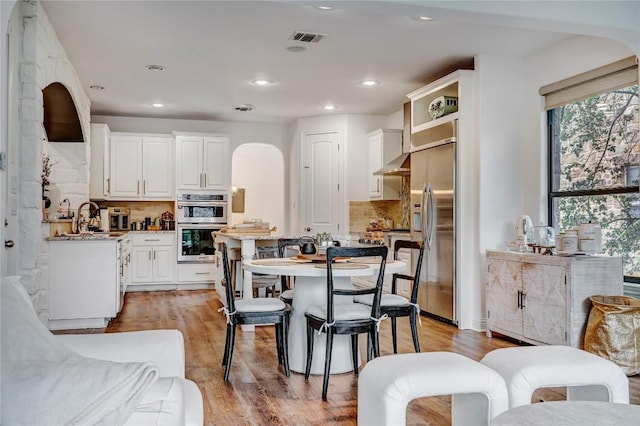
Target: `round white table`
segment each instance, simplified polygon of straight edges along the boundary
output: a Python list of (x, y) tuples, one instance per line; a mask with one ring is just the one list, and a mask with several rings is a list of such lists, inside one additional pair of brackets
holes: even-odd
[(545, 425), (580, 426), (589, 425), (640, 425), (640, 405), (620, 404), (595, 401), (550, 401), (516, 407), (502, 413), (491, 421), (491, 426), (500, 426), (515, 425), (522, 426)]
[[(314, 263), (294, 263), (285, 259), (264, 259), (260, 260), (248, 260), (244, 262), (245, 273), (260, 273), (264, 274), (296, 276), (293, 304), (293, 310), (291, 314), (289, 328), (289, 358), (290, 370), (304, 374), (306, 363), (306, 324), (305, 313), (311, 305), (326, 304), (327, 292), (326, 265)], [(347, 335), (337, 335), (334, 339), (332, 357), (331, 373), (335, 374), (348, 372), (353, 370), (353, 365), (351, 360), (350, 339)], [(350, 277), (377, 275), (379, 267), (375, 264), (368, 264), (366, 269), (357, 268), (351, 269), (333, 269), (334, 283), (335, 288), (353, 288)], [(311, 374), (323, 374), (325, 356), (326, 336), (315, 333), (315, 339)], [(406, 271), (406, 263), (399, 261), (388, 261), (385, 268), (385, 274), (401, 273)], [(347, 296), (339, 296), (334, 303), (353, 303), (351, 298)]]

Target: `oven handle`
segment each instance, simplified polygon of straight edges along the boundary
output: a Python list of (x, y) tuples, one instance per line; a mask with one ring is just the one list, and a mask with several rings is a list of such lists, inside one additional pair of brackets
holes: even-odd
[(178, 223), (178, 228), (204, 229), (219, 230), (220, 230), (227, 227), (227, 225), (225, 224), (218, 224), (196, 223), (186, 223), (182, 222), (184, 223)]
[(184, 207), (217, 207), (221, 206), (224, 207), (228, 204), (226, 202), (218, 201), (213, 202), (213, 201), (200, 202), (194, 201), (191, 201), (187, 202), (178, 202), (177, 205), (178, 209), (182, 209)]

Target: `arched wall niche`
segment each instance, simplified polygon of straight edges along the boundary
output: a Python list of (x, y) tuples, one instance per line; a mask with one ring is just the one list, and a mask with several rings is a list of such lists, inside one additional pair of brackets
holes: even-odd
[(49, 142), (84, 142), (82, 128), (76, 107), (71, 94), (63, 84), (58, 82), (55, 82), (50, 84), (43, 89), (44, 128)]

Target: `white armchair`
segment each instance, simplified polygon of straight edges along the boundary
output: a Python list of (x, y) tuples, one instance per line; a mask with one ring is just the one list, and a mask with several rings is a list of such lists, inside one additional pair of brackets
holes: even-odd
[(201, 392), (195, 383), (185, 378), (184, 336), (177, 330), (153, 330), (122, 333), (57, 335), (53, 336), (37, 319), (28, 295), (20, 283), (19, 277), (9, 277), (2, 280), (1, 312), (2, 316), (2, 401), (1, 424), (99, 423), (133, 425), (203, 425), (203, 406)]
[(121, 333), (56, 335), (55, 339), (60, 341), (67, 347), (82, 356), (116, 362), (142, 362), (153, 361), (159, 368), (159, 378), (149, 390), (124, 424), (134, 426), (167, 424), (174, 425), (203, 426), (203, 407), (201, 391), (194, 382), (185, 378), (185, 359), (183, 334), (178, 330), (149, 330)]

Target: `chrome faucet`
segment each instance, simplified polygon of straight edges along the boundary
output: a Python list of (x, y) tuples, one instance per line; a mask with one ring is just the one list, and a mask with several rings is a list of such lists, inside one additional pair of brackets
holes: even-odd
[[(95, 217), (98, 215), (100, 209), (96, 202), (88, 201), (81, 204), (78, 209), (77, 218), (77, 232), (80, 233), (84, 232), (88, 232), (88, 228), (90, 223), (89, 219), (92, 217), (91, 209), (93, 208), (96, 213), (92, 215)], [(82, 217), (81, 212), (82, 208), (86, 205), (89, 205), (89, 216), (86, 220)]]

